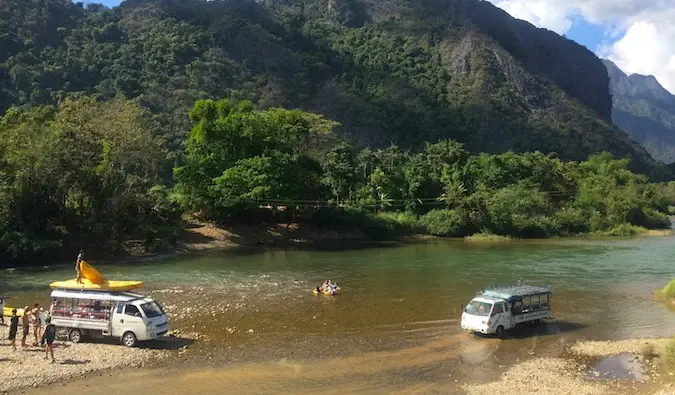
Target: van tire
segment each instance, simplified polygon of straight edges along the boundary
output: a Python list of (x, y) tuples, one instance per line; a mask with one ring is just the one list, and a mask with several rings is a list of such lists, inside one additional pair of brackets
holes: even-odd
[(123, 346), (130, 347), (134, 347), (137, 343), (137, 339), (134, 333), (130, 331), (126, 332), (125, 332), (121, 338), (121, 342)]
[(495, 333), (497, 337), (501, 339), (502, 338), (504, 337), (504, 331), (505, 333), (504, 327), (500, 325), (496, 328), (496, 332)]
[(78, 343), (82, 342), (83, 335), (81, 331), (78, 329), (72, 329), (69, 333), (68, 337), (71, 342), (74, 343)]

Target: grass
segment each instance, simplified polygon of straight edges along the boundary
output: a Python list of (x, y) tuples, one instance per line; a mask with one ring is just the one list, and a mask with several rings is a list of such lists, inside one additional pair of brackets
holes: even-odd
[(666, 299), (675, 300), (675, 280), (672, 280), (663, 288), (657, 292), (657, 297), (660, 299)]
[(465, 241), (474, 242), (507, 242), (515, 239), (513, 237), (484, 233), (477, 233), (470, 236), (466, 236), (464, 239)]
[(664, 352), (662, 356), (662, 361), (666, 369), (670, 372), (675, 372), (675, 339), (672, 339), (666, 346)]
[(603, 236), (633, 236), (643, 234), (648, 232), (649, 230), (643, 227), (639, 226), (635, 226), (630, 224), (625, 223), (616, 226), (611, 229), (607, 231), (601, 231), (596, 234)]

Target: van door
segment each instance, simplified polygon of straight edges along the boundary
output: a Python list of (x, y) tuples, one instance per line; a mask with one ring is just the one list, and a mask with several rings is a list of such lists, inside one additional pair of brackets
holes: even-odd
[(503, 302), (499, 302), (494, 304), (491, 314), (490, 320), (492, 323), (491, 327), (496, 328), (501, 325), (504, 329), (510, 329), (509, 319), (509, 315)]
[(137, 336), (143, 332), (145, 325), (140, 311), (137, 306), (132, 304), (118, 303), (115, 309), (115, 313), (113, 317), (112, 326), (112, 335), (116, 337), (120, 337), (127, 331), (133, 331)]

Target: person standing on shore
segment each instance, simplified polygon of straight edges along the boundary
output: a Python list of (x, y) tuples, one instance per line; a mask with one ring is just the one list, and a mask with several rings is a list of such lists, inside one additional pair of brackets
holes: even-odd
[(25, 348), (29, 346), (26, 343), (26, 341), (30, 331), (30, 321), (31, 311), (29, 306), (25, 306), (24, 311), (22, 317), (22, 328), (23, 332), (22, 341), (22, 347)]
[(77, 283), (81, 283), (82, 282), (81, 277), (81, 270), (80, 265), (83, 259), (83, 251), (81, 248), (77, 257), (75, 268), (77, 274), (77, 278), (76, 279)]
[[(35, 342), (34, 344), (36, 347), (39, 343), (39, 340), (42, 335), (43, 323), (41, 319), (40, 305), (37, 303), (35, 303), (33, 311), (33, 321), (34, 323), (33, 330)], [(44, 314), (43, 317), (44, 320)]]
[(10, 319), (9, 339), (13, 348), (14, 351), (16, 351), (16, 336), (18, 328), (19, 318), (17, 315), (17, 311), (18, 310), (14, 309), (12, 311), (12, 315)]
[(45, 360), (49, 359), (50, 354), (51, 355), (52, 363), (56, 362), (55, 361), (53, 350), (53, 343), (56, 336), (56, 326), (51, 323), (51, 317), (46, 320), (47, 324), (41, 340), (41, 344), (44, 344), (46, 341), (46, 351)]
[(0, 297), (0, 321), (1, 325), (5, 325), (4, 316), (4, 298)]

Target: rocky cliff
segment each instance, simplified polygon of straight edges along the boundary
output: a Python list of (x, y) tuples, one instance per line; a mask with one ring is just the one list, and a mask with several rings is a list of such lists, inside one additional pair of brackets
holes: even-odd
[(610, 84), (614, 107), (612, 117), (617, 126), (631, 135), (644, 146), (651, 155), (656, 159), (669, 164), (675, 162), (675, 96), (662, 87), (655, 77), (635, 74), (627, 75), (609, 60), (603, 60), (611, 80)]

